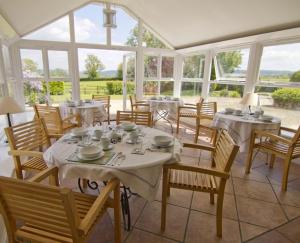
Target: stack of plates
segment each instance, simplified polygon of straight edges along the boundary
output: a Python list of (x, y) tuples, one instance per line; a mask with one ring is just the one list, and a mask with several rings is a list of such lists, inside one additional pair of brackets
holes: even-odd
[(77, 155), (79, 159), (86, 160), (95, 160), (101, 158), (104, 154), (104, 153), (100, 147), (94, 146), (89, 146), (85, 147), (82, 147), (79, 151)]
[(173, 138), (168, 136), (156, 136), (155, 135), (154, 140), (153, 146), (158, 147), (160, 147), (165, 148), (170, 147), (174, 145), (173, 140)]
[(71, 130), (71, 136), (78, 137), (80, 137), (86, 135), (88, 133), (88, 129), (84, 128), (75, 128)]

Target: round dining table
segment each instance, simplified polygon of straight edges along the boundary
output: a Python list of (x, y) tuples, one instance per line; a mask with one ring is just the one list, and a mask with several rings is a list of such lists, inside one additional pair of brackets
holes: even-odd
[(239, 151), (242, 153), (248, 151), (251, 136), (251, 132), (255, 129), (258, 130), (267, 131), (278, 135), (280, 129), (281, 121), (280, 119), (275, 117), (269, 122), (263, 121), (252, 116), (248, 115), (239, 115), (239, 116), (231, 114), (225, 114), (225, 112), (217, 112), (214, 117), (212, 126), (218, 128), (222, 128), (227, 130), (234, 140), (240, 147)]
[[(132, 144), (128, 143), (130, 135), (126, 132), (123, 132), (123, 138), (121, 142), (112, 145), (112, 150), (105, 153), (122, 153), (123, 157), (121, 160), (104, 164), (95, 164), (88, 161), (75, 162), (68, 159), (77, 153), (80, 148), (79, 143), (75, 143), (69, 133), (65, 135), (45, 151), (44, 155), (44, 159), (48, 166), (57, 166), (59, 169), (59, 176), (60, 180), (84, 178), (93, 181), (105, 181), (115, 177), (119, 179), (126, 186), (139, 195), (148, 200), (154, 200), (159, 186), (163, 163), (172, 163), (180, 160), (180, 155), (182, 147), (179, 141), (173, 137), (173, 145), (169, 148), (153, 148), (153, 140), (154, 136), (161, 135), (170, 136), (169, 134), (157, 129), (146, 127), (142, 128), (143, 137), (140, 137), (143, 143)], [(139, 154), (133, 153), (135, 148), (141, 149), (145, 154)], [(100, 146), (100, 142), (95, 141), (93, 145)], [(90, 128), (91, 135), (95, 128)], [(109, 134), (104, 135), (109, 137)]]

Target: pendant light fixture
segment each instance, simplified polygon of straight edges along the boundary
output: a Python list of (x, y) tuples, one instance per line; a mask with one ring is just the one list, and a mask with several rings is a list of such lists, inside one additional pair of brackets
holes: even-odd
[(106, 4), (106, 8), (103, 9), (103, 26), (109, 28), (115, 28), (117, 27), (116, 22), (116, 10), (114, 10), (110, 8), (110, 4)]

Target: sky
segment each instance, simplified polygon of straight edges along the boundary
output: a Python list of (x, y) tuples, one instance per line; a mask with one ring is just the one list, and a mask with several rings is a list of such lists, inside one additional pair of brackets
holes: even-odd
[[(103, 4), (90, 4), (74, 12), (75, 32), (75, 38), (77, 42), (84, 43), (92, 43), (105, 44), (106, 36), (106, 29), (102, 26), (103, 22)], [(269, 70), (295, 71), (300, 70), (300, 43), (291, 44), (276, 46), (265, 47), (263, 53), (261, 64), (261, 69)], [(37, 31), (26, 36), (26, 39), (48, 40), (63, 41), (70, 41), (69, 26), (69, 18), (66, 16), (49, 25)], [(86, 49), (79, 49), (78, 53), (79, 57), (79, 69), (81, 73), (85, 69), (84, 65), (87, 54), (94, 54), (98, 56), (105, 66), (105, 70), (116, 70), (118, 65), (122, 60), (124, 52), (120, 51), (110, 51)], [(112, 30), (112, 43), (116, 45), (122, 45), (126, 42), (130, 32), (137, 23), (135, 19), (130, 16), (121, 8), (116, 8), (117, 13), (116, 18), (117, 28)], [(62, 52), (49, 58), (57, 67), (64, 68), (68, 67), (65, 53)], [(38, 63), (38, 66), (42, 68), (42, 63), (41, 52), (37, 51), (31, 51), (31, 53), (22, 54), (22, 58), (29, 56)], [(242, 49), (242, 63), (239, 68), (246, 71), (249, 55), (249, 49)]]

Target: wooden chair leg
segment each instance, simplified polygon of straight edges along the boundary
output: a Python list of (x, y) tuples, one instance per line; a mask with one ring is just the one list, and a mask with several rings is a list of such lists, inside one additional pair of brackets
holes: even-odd
[(114, 190), (114, 220), (115, 238), (115, 243), (121, 243), (122, 239), (121, 232), (121, 217), (120, 200), (120, 184), (118, 184)]
[(218, 237), (222, 237), (222, 215), (223, 205), (224, 195), (224, 191), (223, 189), (223, 193), (222, 190), (218, 193), (217, 198), (217, 207), (216, 218), (217, 234)]
[(270, 162), (269, 167), (269, 168), (273, 168), (275, 161), (276, 157), (275, 154), (271, 154)]
[(289, 155), (287, 159), (285, 159), (284, 164), (284, 169), (282, 179), (282, 188), (281, 186), (282, 191), (286, 191), (287, 189), (288, 179), (289, 171), (291, 160), (290, 158), (292, 157), (290, 156)]
[(246, 168), (245, 173), (248, 174), (250, 173), (250, 171), (252, 164), (253, 149), (254, 149), (253, 143), (251, 143), (248, 151), (248, 154), (246, 162)]
[(178, 115), (177, 119), (177, 123), (176, 134), (180, 133), (179, 132), (179, 126), (180, 116)]
[(194, 141), (194, 143), (197, 143), (198, 141), (198, 139), (200, 131), (200, 127), (198, 124), (196, 127), (196, 131)]
[(214, 193), (210, 193), (210, 204), (214, 204)]
[(161, 231), (165, 231), (166, 219), (166, 213), (167, 199), (167, 195), (169, 187), (168, 182), (168, 170), (169, 169), (165, 168), (163, 170), (163, 181), (162, 196), (162, 200), (161, 217)]

